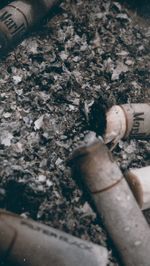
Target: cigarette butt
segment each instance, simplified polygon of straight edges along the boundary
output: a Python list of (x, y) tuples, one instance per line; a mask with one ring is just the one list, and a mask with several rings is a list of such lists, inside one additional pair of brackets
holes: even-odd
[(2, 9), (0, 11), (0, 54), (2, 55), (6, 52), (10, 50), (16, 43), (20, 41), (23, 36), (30, 28), (32, 26), (37, 23), (49, 12), (52, 7), (60, 2), (61, 1), (55, 0), (36, 0), (38, 1), (32, 0), (23, 0), (21, 1), (17, 0), (19, 1), (14, 1), (9, 4)]
[(103, 142), (99, 140), (96, 140), (92, 143), (88, 144), (76, 150), (71, 158), (70, 163), (74, 175), (77, 179), (81, 179), (83, 184), (85, 184), (92, 197), (98, 212), (102, 218), (108, 232), (119, 252), (124, 265), (129, 266), (148, 266), (150, 262), (150, 232), (149, 227), (124, 177), (121, 171), (116, 163), (113, 159), (111, 153)]
[(1, 265), (6, 266), (47, 266), (81, 266), (85, 265), (90, 266), (106, 266), (108, 261), (108, 253), (106, 248), (100, 246), (87, 241), (82, 240), (60, 231), (36, 222), (26, 219), (21, 218), (18, 216), (11, 213), (0, 210), (0, 259)]
[(112, 146), (115, 146), (118, 142), (118, 141), (122, 139), (126, 139), (129, 137), (134, 137), (140, 139), (149, 139), (150, 137), (150, 104), (148, 103), (142, 103), (138, 104), (130, 104), (116, 105), (111, 107), (106, 114), (106, 118), (107, 122), (104, 138), (104, 140), (106, 144), (112, 142)]
[(140, 207), (143, 210), (150, 208), (150, 166), (149, 166), (138, 169), (131, 169), (124, 174), (129, 185)]

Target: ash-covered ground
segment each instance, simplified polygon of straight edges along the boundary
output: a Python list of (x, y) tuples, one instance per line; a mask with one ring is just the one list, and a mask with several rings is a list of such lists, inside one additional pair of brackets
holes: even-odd
[[(87, 108), (95, 101), (103, 98), (108, 105), (127, 103), (150, 102), (150, 21), (148, 17), (149, 3), (144, 2), (138, 14), (137, 5), (132, 5), (131, 9), (125, 1), (118, 2), (107, 0), (85, 0), (65, 0), (61, 7), (56, 10), (55, 16), (42, 26), (37, 27), (23, 42), (0, 63), (0, 207), (44, 223), (84, 239), (89, 240), (108, 247), (110, 256), (109, 266), (120, 265), (114, 248), (104, 228), (100, 219), (91, 208), (82, 191), (79, 190), (71, 175), (70, 169), (66, 165), (66, 160), (88, 131), (90, 127), (86, 120)], [(116, 159), (123, 168), (130, 167), (140, 167), (150, 164), (150, 144), (148, 140), (133, 140), (120, 141), (113, 153)], [(146, 216), (150, 222), (150, 215), (148, 210)]]

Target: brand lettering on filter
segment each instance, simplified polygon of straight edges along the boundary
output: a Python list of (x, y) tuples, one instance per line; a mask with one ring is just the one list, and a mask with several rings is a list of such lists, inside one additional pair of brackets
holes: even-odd
[(30, 222), (25, 220), (21, 220), (21, 225), (22, 225), (26, 226), (32, 230), (37, 231), (39, 231), (44, 234), (50, 237), (53, 237), (65, 242), (71, 245), (73, 245), (81, 249), (88, 250), (90, 252), (92, 252), (92, 246), (89, 244), (83, 243), (82, 241), (75, 239), (68, 238), (67, 235), (63, 235), (56, 233), (58, 232), (53, 231), (52, 232), (50, 228), (48, 229), (42, 227), (42, 226), (34, 224)]
[(131, 133), (132, 136), (136, 135), (135, 136), (138, 134), (138, 135), (140, 134), (141, 137), (146, 135), (145, 134), (143, 131), (143, 133), (139, 133), (140, 129), (139, 131), (141, 122), (144, 122), (144, 112), (138, 112), (140, 113), (135, 113), (134, 116), (133, 123), (133, 127)]
[(13, 19), (12, 14), (7, 11), (4, 11), (0, 16), (0, 22), (3, 22), (8, 29), (10, 34), (14, 37), (15, 35), (20, 34), (24, 32), (26, 28), (24, 23), (22, 23), (22, 24), (18, 26), (16, 22)]

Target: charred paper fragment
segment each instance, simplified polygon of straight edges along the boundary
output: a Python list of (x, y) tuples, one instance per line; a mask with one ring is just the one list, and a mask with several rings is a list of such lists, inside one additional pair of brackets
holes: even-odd
[(150, 166), (146, 166), (148, 167), (145, 167), (137, 169), (131, 169), (124, 174), (129, 185), (139, 205), (142, 210), (149, 209), (150, 207)]
[(23, 35), (27, 32), (29, 28), (40, 21), (51, 9), (53, 7), (59, 3), (61, 1), (57, 0), (21, 0), (23, 1), (17, 0), (19, 1), (14, 1), (10, 3), (2, 9), (0, 11), (0, 55), (2, 55), (7, 52), (11, 48), (18, 42), (19, 42)]
[(148, 103), (142, 103), (138, 104), (131, 104), (115, 105), (113, 106), (107, 111), (106, 116), (106, 128), (104, 136), (104, 141), (107, 145), (107, 143), (111, 143), (113, 148), (116, 145), (120, 139), (126, 139), (129, 137), (134, 137), (140, 139), (146, 139), (150, 138), (150, 104)]
[(90, 193), (94, 202), (98, 212), (102, 218), (108, 232), (119, 252), (124, 265), (129, 266), (148, 266), (150, 259), (150, 232), (149, 227), (124, 177), (121, 171), (116, 163), (113, 159), (111, 154), (106, 145), (100, 140), (95, 139), (92, 143), (84, 145), (75, 151), (70, 160), (69, 163), (72, 167), (73, 173), (76, 179), (82, 180), (82, 186), (84, 185)]
[(82, 265), (91, 266), (107, 266), (108, 253), (106, 248), (97, 245), (90, 242), (84, 241), (75, 237), (52, 228), (33, 221), (21, 218), (18, 216), (11, 213), (0, 210), (0, 261), (3, 266), (44, 266), (84, 266)]

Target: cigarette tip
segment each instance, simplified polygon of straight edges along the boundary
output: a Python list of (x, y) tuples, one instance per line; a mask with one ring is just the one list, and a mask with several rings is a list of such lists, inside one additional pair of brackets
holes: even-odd
[(76, 148), (73, 152), (69, 157), (66, 162), (67, 166), (71, 167), (75, 164), (76, 160), (77, 160), (85, 155), (89, 152), (91, 147), (97, 146), (98, 143), (104, 143), (103, 139), (100, 137), (96, 137), (96, 133), (94, 132), (89, 132), (85, 137), (80, 146)]

